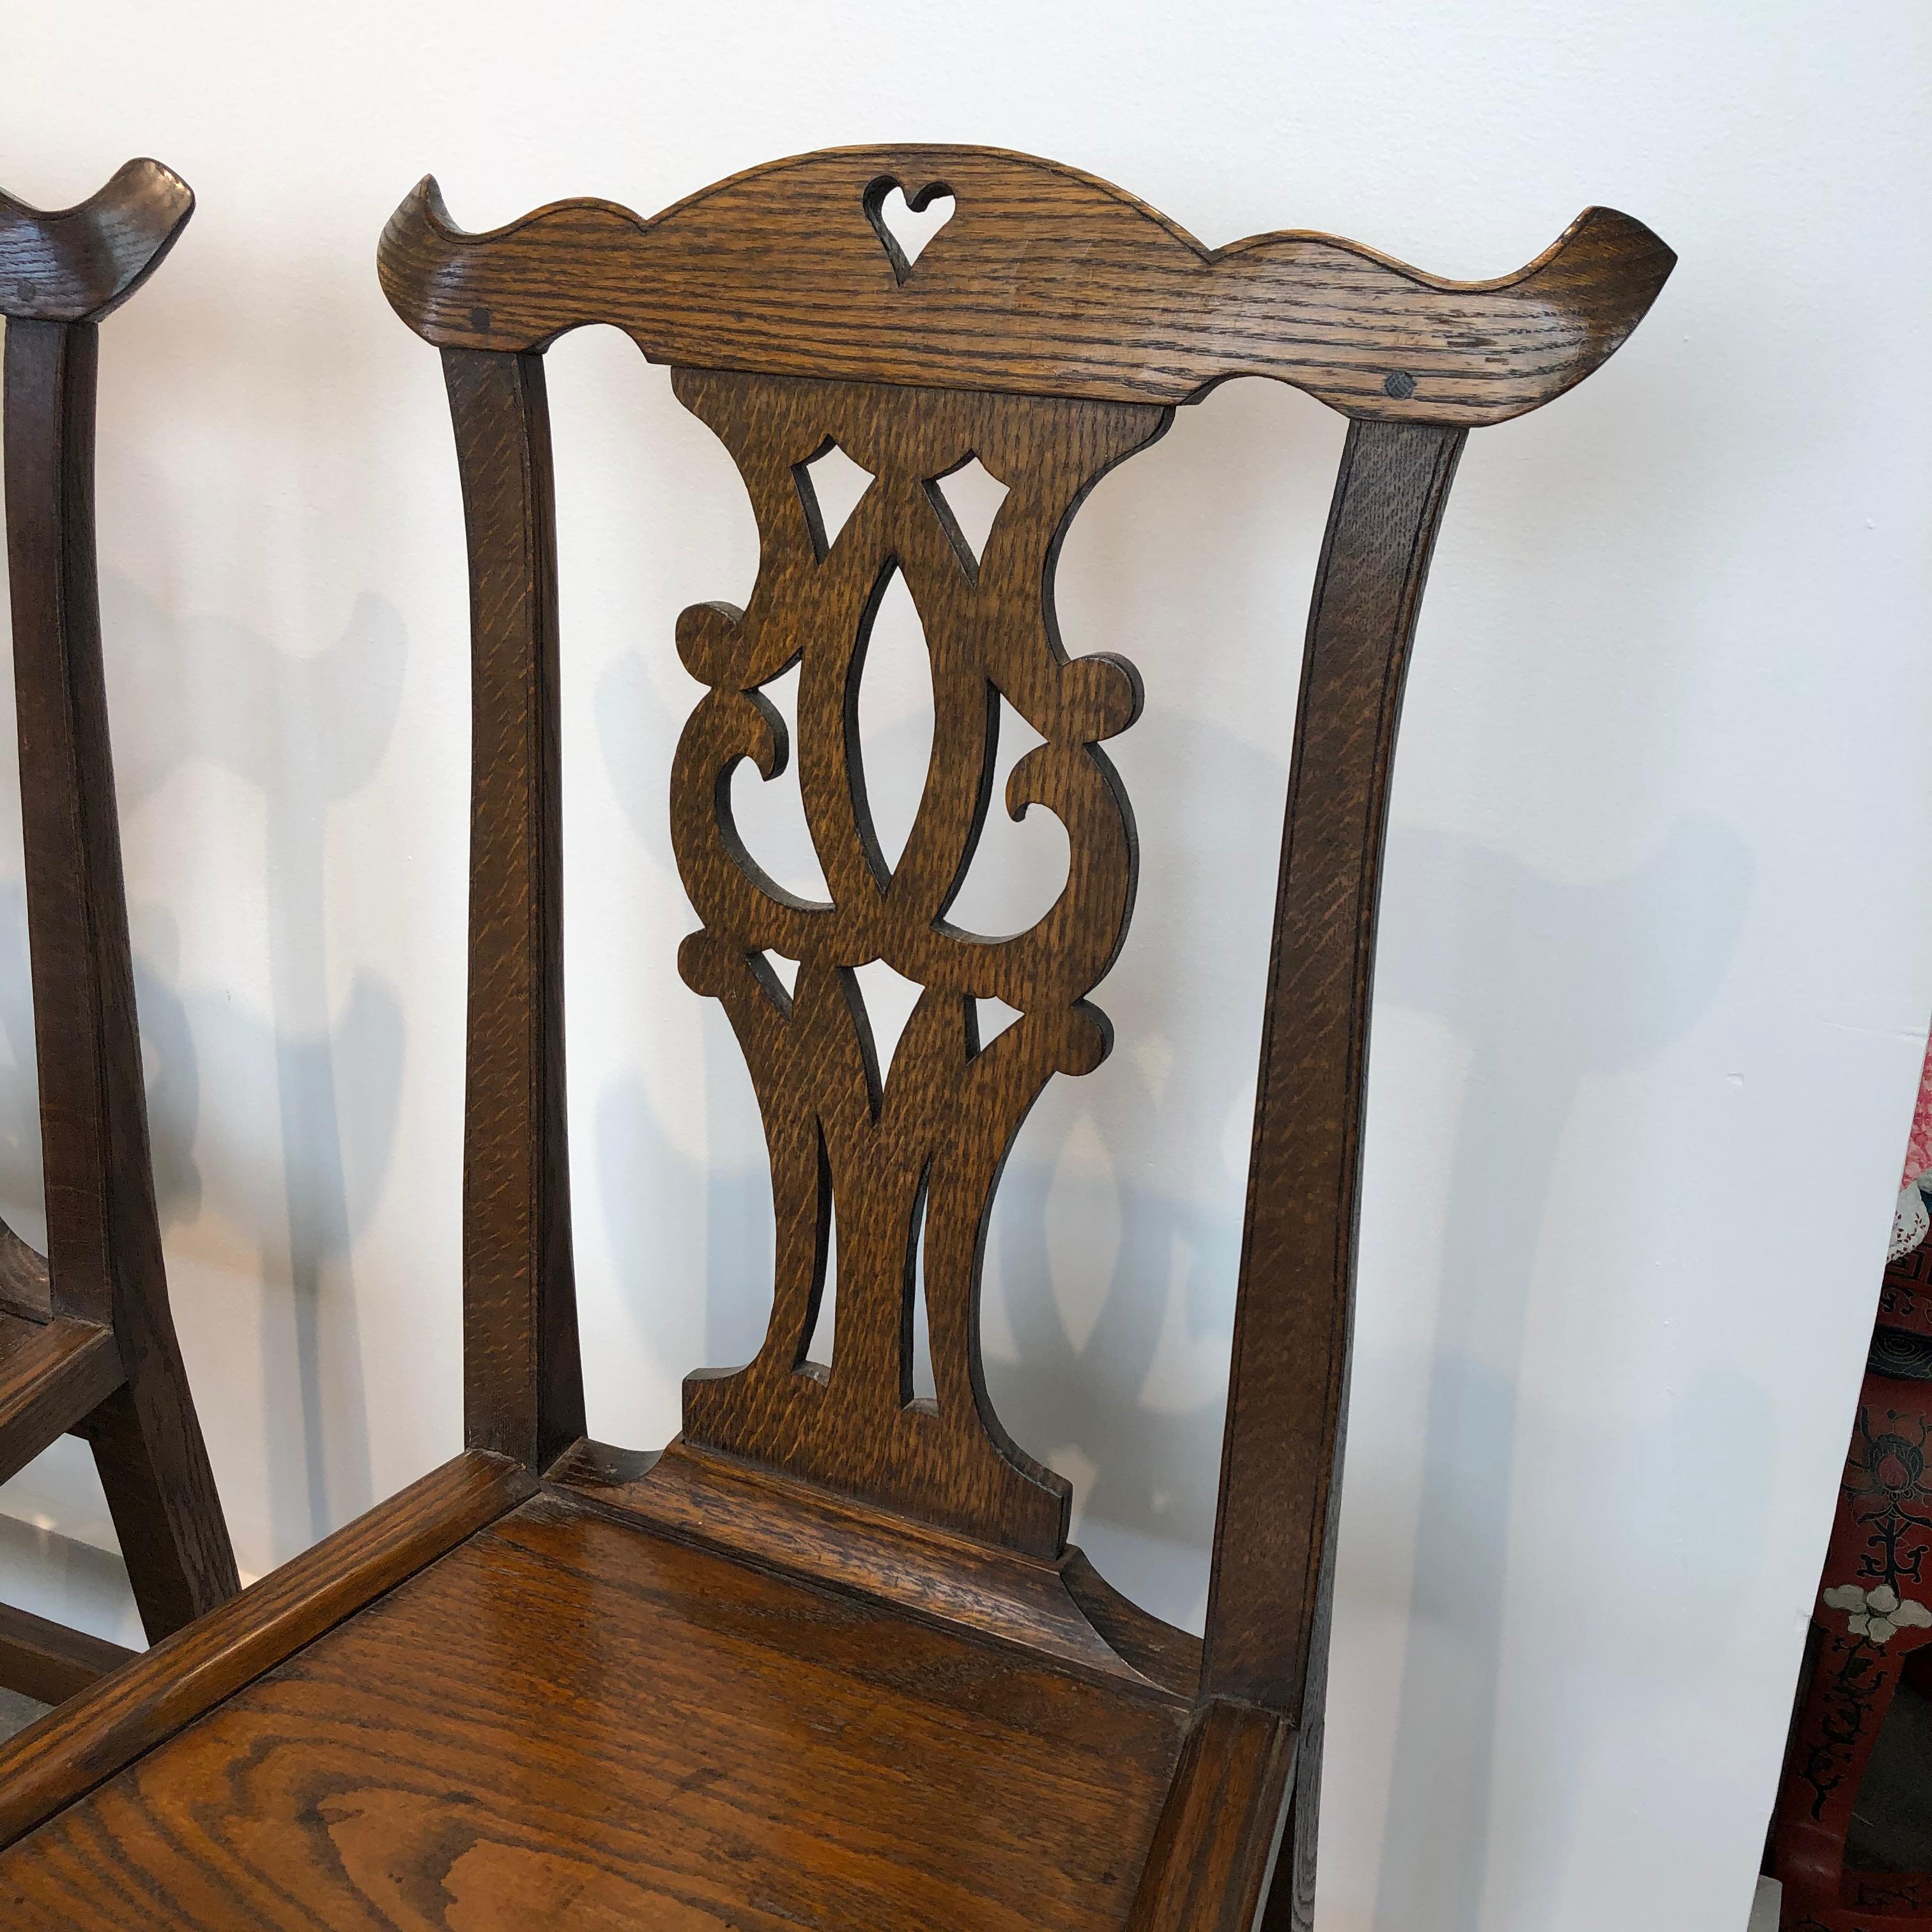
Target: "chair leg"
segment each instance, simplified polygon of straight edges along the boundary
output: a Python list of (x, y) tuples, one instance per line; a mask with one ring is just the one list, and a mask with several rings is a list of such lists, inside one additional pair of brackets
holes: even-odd
[(1318, 1706), (1313, 1720), (1298, 1742), (1294, 1784), (1268, 1895), (1257, 1932), (1311, 1932), (1314, 1924), (1315, 1887), (1324, 1729), (1323, 1713)]
[(148, 1640), (155, 1642), (237, 1594), (240, 1582), (229, 1534), (175, 1337), (170, 1334), (148, 1337), (124, 1385), (98, 1408), (79, 1432), (89, 1441)]

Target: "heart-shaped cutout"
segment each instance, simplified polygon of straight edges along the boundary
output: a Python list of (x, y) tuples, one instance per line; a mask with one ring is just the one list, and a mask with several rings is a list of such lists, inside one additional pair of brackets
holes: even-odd
[(944, 182), (929, 182), (909, 196), (896, 178), (884, 176), (869, 184), (863, 199), (866, 213), (892, 264), (896, 279), (904, 283), (921, 254), (957, 211), (957, 199)]

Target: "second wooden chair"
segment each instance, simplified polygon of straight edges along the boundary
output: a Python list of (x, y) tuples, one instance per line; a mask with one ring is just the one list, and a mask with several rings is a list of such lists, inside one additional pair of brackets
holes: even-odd
[[(89, 1442), (148, 1638), (156, 1641), (236, 1595), (237, 1570), (170, 1312), (151, 1162), (100, 646), (92, 506), (98, 324), (152, 274), (190, 218), (194, 199), (182, 179), (151, 160), (130, 162), (87, 202), (48, 214), (0, 195), (0, 316), (4, 316), (4, 474), (29, 945), (49, 1250), (44, 1257), (0, 1223), (0, 1481), (70, 1430)], [(118, 1647), (0, 1605), (0, 1684), (46, 1702), (70, 1696), (128, 1658)]]

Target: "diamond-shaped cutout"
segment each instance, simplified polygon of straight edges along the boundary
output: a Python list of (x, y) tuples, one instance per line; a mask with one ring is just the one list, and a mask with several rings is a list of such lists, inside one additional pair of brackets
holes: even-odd
[(874, 478), (835, 442), (829, 440), (816, 455), (792, 467), (815, 556), (822, 561)]
[(976, 454), (952, 471), (926, 482), (925, 489), (969, 578), (976, 580), (978, 568), (1000, 508), (1010, 493), (1010, 488), (986, 470)]
[(905, 978), (882, 960), (874, 960), (854, 969), (866, 1010), (881, 1079), (889, 1078), (898, 1044), (925, 988)]

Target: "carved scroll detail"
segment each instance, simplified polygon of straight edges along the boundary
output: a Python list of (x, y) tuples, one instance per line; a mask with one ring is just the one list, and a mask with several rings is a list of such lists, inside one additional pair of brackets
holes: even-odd
[[(710, 688), (687, 722), (673, 771), (671, 829), (682, 879), (704, 925), (680, 953), (686, 983), (724, 1005), (752, 1072), (771, 1154), (778, 1234), (773, 1316), (763, 1350), (746, 1368), (695, 1375), (686, 1384), (686, 1437), (992, 1541), (1052, 1558), (1064, 1544), (1066, 1486), (1013, 1446), (990, 1410), (980, 1373), (977, 1296), (982, 1233), (1000, 1169), (1018, 1128), (1053, 1072), (1088, 1072), (1108, 1050), (1107, 1022), (1082, 996), (1106, 974), (1126, 933), (1136, 864), (1130, 809), (1099, 743), (1133, 722), (1140, 692), (1131, 666), (1104, 654), (1069, 662), (1057, 637), (1051, 585), (1059, 542), (1082, 496), (1107, 469), (1160, 434), (1171, 412), (1159, 407), (684, 370), (676, 392), (726, 443), (743, 476), (760, 527), (761, 568), (748, 610), (706, 604), (682, 614), (677, 642), (686, 666)], [(873, 611), (894, 570), (902, 573), (926, 628), (934, 691), (934, 748), (918, 814), (897, 864), (887, 866), (871, 827), (856, 726), (857, 695)], [(988, 938), (949, 922), (991, 802), (1000, 695), (1046, 740), (1015, 766), (1005, 801), (1015, 818), (1039, 804), (1066, 826), (1070, 868), (1059, 900), (1027, 932)], [(832, 898), (812, 904), (784, 890), (757, 867), (733, 824), (728, 788), (741, 760), (774, 778), (790, 755), (782, 718), (759, 688), (800, 663), (798, 754), (803, 807)], [(875, 478), (830, 548), (824, 548), (795, 473), (833, 440)], [(976, 563), (929, 485), (974, 456), (1010, 490)], [(878, 959), (925, 988), (882, 1081), (854, 968)], [(937, 1400), (914, 1399), (910, 1366), (914, 1263), (921, 1243)], [(832, 1363), (808, 1362), (836, 1213), (839, 1319)], [(982, 1049), (977, 1038), (976, 999), (999, 998), (1022, 1016)], [(764, 954), (800, 961), (796, 992), (788, 995)]]

